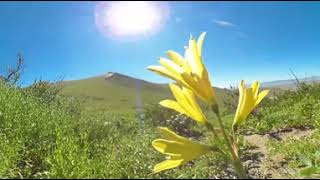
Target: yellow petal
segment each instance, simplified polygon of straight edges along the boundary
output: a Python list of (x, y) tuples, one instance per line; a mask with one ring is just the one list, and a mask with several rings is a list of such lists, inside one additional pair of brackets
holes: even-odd
[(260, 93), (259, 94), (257, 99), (255, 103), (255, 106), (257, 106), (261, 101), (263, 99), (267, 96), (270, 90), (265, 90)]
[(160, 64), (170, 72), (176, 75), (176, 76), (180, 76), (180, 75), (183, 71), (183, 69), (178, 65), (172, 61), (169, 60), (161, 57), (159, 61)]
[(179, 159), (177, 160), (166, 160), (162, 162), (155, 165), (154, 168), (154, 173), (156, 173), (166, 170), (174, 168), (179, 166), (182, 165), (183, 161), (183, 159)]
[(174, 84), (170, 83), (169, 85), (171, 90), (177, 101), (177, 102), (171, 100), (167, 100), (160, 102), (161, 105), (168, 108), (175, 110), (186, 115), (200, 123), (205, 124), (207, 121), (199, 106), (196, 101), (195, 97), (192, 92), (192, 91), (184, 87), (182, 89), (178, 86)]
[(203, 85), (202, 87), (203, 87), (207, 102), (210, 106), (216, 104), (217, 104), (217, 100), (216, 95), (214, 89), (211, 84), (208, 74), (208, 72), (205, 67), (204, 67), (202, 75), (200, 78)]
[(171, 109), (183, 114), (186, 114), (185, 110), (175, 101), (171, 100), (164, 100), (159, 103), (159, 104), (163, 106), (164, 107)]
[(203, 43), (206, 33), (207, 32), (203, 32), (199, 37), (197, 43), (197, 47), (199, 56), (203, 56), (201, 55), (202, 53), (202, 47)]
[(197, 48), (197, 46), (194, 38), (191, 38), (189, 41), (189, 57), (187, 57), (191, 59), (188, 59), (192, 68), (192, 71), (196, 74), (201, 77), (203, 72), (204, 67), (203, 66), (201, 58), (199, 55)]
[(178, 53), (174, 51), (170, 50), (167, 52), (168, 57), (177, 64), (180, 65), (184, 65), (185, 61), (184, 63), (184, 58)]
[[(201, 152), (205, 152), (210, 150), (210, 146), (205, 145), (197, 142), (195, 141), (190, 140), (175, 133), (167, 128), (163, 127), (158, 127), (158, 128), (162, 135), (166, 137), (167, 139), (171, 141), (175, 141), (188, 146), (192, 148), (194, 148), (198, 150), (200, 149)], [(191, 149), (185, 149), (185, 148), (181, 150), (182, 154), (184, 153), (182, 152), (192, 152), (190, 153), (194, 152), (189, 150)]]
[(246, 91), (245, 84), (245, 83), (242, 79), (240, 83), (238, 90), (239, 88), (239, 97), (238, 104), (234, 120), (233, 125), (239, 124), (239, 121), (241, 121), (241, 112), (243, 108), (244, 100)]
[(158, 139), (154, 140), (152, 144), (155, 149), (160, 152), (164, 154), (169, 155), (169, 160), (167, 160), (158, 164), (154, 167), (154, 173), (173, 168), (186, 163), (187, 162), (197, 158), (206, 153), (210, 151), (210, 146), (205, 145), (188, 139), (178, 135), (171, 131), (167, 128), (163, 128), (161, 127), (159, 128), (162, 133), (170, 139), (168, 140), (162, 139)]
[(199, 87), (196, 81), (195, 82), (195, 78), (194, 80), (191, 75), (187, 73), (182, 73), (181, 76), (188, 86), (185, 86), (190, 89), (196, 93), (198, 93), (199, 89), (198, 91)]
[[(203, 101), (207, 103), (208, 103), (206, 96), (204, 96), (204, 93), (203, 95), (202, 90), (201, 90), (197, 87), (201, 87), (196, 85), (194, 86), (190, 86), (190, 89)], [(193, 79), (189, 79), (185, 81), (188, 82), (186, 83), (190, 82), (190, 84), (195, 82), (194, 81)]]
[(211, 87), (210, 82), (204, 79), (205, 78), (201, 78), (197, 76), (195, 78), (197, 79), (199, 90), (198, 90), (201, 95), (209, 105), (216, 103), (216, 102), (212, 100), (216, 98), (214, 98), (213, 87)]
[(169, 87), (172, 93), (176, 99), (179, 104), (180, 104), (180, 102), (184, 101), (184, 97), (182, 93), (182, 91), (180, 87), (173, 83), (169, 83)]
[(158, 151), (161, 153), (169, 155), (177, 155), (182, 154), (185, 148), (185, 144), (179, 142), (173, 141), (162, 139), (157, 139), (152, 142), (152, 146)]
[(190, 89), (183, 87), (182, 88), (182, 92), (186, 99), (193, 109), (195, 109), (197, 105), (195, 97), (193, 93)]
[(163, 136), (169, 140), (181, 142), (185, 140), (185, 138), (181, 136), (178, 135), (172, 131), (165, 127), (158, 127), (159, 130)]
[(242, 113), (241, 111), (242, 117), (242, 118), (240, 122), (239, 122), (240, 124), (244, 122), (244, 121), (254, 108), (255, 101), (254, 100), (254, 95), (251, 88), (250, 88), (246, 90), (245, 99), (243, 106)]
[(170, 83), (169, 86), (173, 94), (176, 99), (178, 104), (185, 110), (185, 114), (186, 113), (190, 112), (188, 110), (192, 109), (192, 108), (188, 102), (183, 94), (182, 89), (178, 86), (172, 83)]
[(204, 88), (201, 86), (200, 85), (198, 81), (199, 80), (196, 75), (195, 77), (194, 75), (194, 77), (191, 75), (186, 73), (182, 73), (181, 76), (186, 84), (188, 84), (184, 86), (190, 89), (196, 94), (204, 101), (206, 102), (205, 96), (203, 96), (201, 88)]
[(186, 84), (185, 86), (191, 90), (199, 97), (205, 102), (210, 105), (217, 104), (215, 93), (213, 88), (208, 78), (206, 70), (203, 71), (203, 76), (202, 78), (197, 75), (194, 74), (182, 73), (181, 76)]
[(259, 82), (257, 81), (255, 81), (251, 86), (255, 99), (256, 98), (258, 94), (259, 86)]
[(212, 89), (211, 82), (210, 82), (207, 70), (204, 68), (202, 76), (200, 77), (201, 79), (204, 83), (207, 89), (208, 88), (211, 90)]
[(196, 99), (192, 91), (184, 87), (183, 88), (183, 93), (185, 96), (192, 109), (189, 110), (190, 113), (191, 111), (191, 118), (195, 120), (200, 123), (204, 124), (207, 123), (207, 120), (202, 111), (196, 100)]
[(177, 76), (177, 75), (172, 73), (162, 66), (148, 66), (148, 68), (147, 69), (151, 71), (161, 75), (169, 78), (178, 82), (180, 82), (184, 80), (180, 77), (182, 76)]
[(180, 54), (171, 50), (170, 49), (167, 53), (168, 56), (171, 60), (182, 68), (184, 72), (191, 73), (191, 68)]

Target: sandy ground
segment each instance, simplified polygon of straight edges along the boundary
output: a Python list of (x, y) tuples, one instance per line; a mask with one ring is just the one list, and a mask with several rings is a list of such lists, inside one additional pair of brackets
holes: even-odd
[(261, 135), (250, 135), (244, 136), (244, 139), (255, 148), (249, 150), (246, 155), (248, 155), (244, 164), (248, 167), (248, 171), (252, 178), (266, 178), (286, 179), (290, 173), (290, 169), (287, 167), (287, 163), (285, 159), (281, 155), (274, 156), (270, 156), (268, 152), (268, 148), (267, 143), (271, 140), (275, 140), (282, 141), (289, 138), (299, 139), (303, 137), (309, 136), (315, 131), (311, 129), (286, 129), (275, 132), (272, 132)]
[[(245, 135), (244, 139), (253, 147), (243, 153), (242, 160), (243, 164), (246, 168), (250, 179), (287, 179), (292, 173), (288, 167), (288, 163), (281, 155), (273, 156), (269, 156), (268, 143), (271, 139), (272, 140), (282, 141), (288, 138), (293, 138), (298, 139), (304, 137), (309, 136), (316, 130), (308, 129), (285, 129), (274, 132), (271, 132), (260, 135), (256, 134), (250, 135)], [(237, 179), (234, 171), (232, 167), (227, 167), (222, 173), (213, 178), (233, 179)]]

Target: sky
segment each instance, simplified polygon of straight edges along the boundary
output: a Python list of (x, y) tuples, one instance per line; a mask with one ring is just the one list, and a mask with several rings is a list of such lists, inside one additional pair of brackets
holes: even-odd
[(290, 78), (289, 73), (290, 68), (300, 77), (320, 75), (320, 2), (179, 2), (166, 2), (168, 14), (165, 22), (152, 33), (146, 36), (137, 36), (135, 40), (126, 41), (108, 37), (99, 30), (95, 21), (95, 12), (98, 2), (0, 2), (0, 72), (4, 71), (7, 66), (14, 65), (17, 53), (21, 52), (25, 60), (25, 68), (22, 79), (22, 84), (31, 84), (35, 79), (54, 80), (61, 78), (68, 80), (81, 79), (112, 72), (116, 72), (152, 82), (163, 83), (170, 81), (145, 69), (150, 65), (158, 65), (159, 57), (166, 57), (167, 50), (173, 50), (183, 54), (190, 36), (198, 37), (202, 32), (207, 32), (203, 47), (203, 61), (207, 68), (213, 85), (220, 87), (227, 87), (238, 84), (242, 79), (249, 83), (255, 80), (263, 82)]

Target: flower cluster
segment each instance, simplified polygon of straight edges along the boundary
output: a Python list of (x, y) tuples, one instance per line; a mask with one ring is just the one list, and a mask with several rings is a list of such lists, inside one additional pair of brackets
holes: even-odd
[[(159, 62), (161, 66), (149, 66), (147, 69), (177, 82), (169, 84), (170, 89), (176, 100), (163, 100), (159, 104), (167, 108), (172, 109), (191, 118), (201, 125), (204, 125), (213, 132), (217, 140), (220, 139), (211, 123), (210, 123), (201, 109), (197, 101), (197, 97), (211, 107), (216, 114), (219, 122), (221, 132), (223, 133), (224, 141), (230, 152), (229, 153), (234, 166), (239, 176), (245, 177), (238, 155), (236, 142), (232, 136), (227, 134), (220, 117), (216, 94), (211, 84), (207, 70), (202, 60), (202, 49), (203, 43), (206, 33), (202, 33), (197, 42), (192, 36), (185, 50), (184, 58), (178, 53), (171, 50), (167, 52), (169, 59), (164, 58), (160, 58)], [(177, 167), (197, 158), (204, 154), (212, 151), (217, 152), (227, 153), (223, 152), (223, 148), (202, 144), (180, 136), (166, 128), (160, 127), (159, 129), (166, 139), (157, 139), (153, 141), (152, 146), (158, 151), (168, 156), (166, 160), (154, 166), (154, 173)], [(252, 84), (250, 88), (246, 89), (245, 82), (241, 81), (239, 88), (239, 102), (232, 127), (233, 135), (239, 125), (243, 124), (250, 113), (261, 101), (268, 93), (267, 89), (258, 94), (259, 84), (257, 81)]]

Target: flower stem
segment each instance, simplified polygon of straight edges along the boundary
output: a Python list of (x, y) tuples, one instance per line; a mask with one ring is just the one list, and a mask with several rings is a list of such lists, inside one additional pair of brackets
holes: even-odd
[(210, 123), (206, 123), (205, 125), (207, 128), (208, 129), (212, 132), (215, 138), (219, 141), (220, 141), (220, 139), (216, 132)]
[[(217, 140), (219, 144), (221, 144), (221, 140), (217, 134), (213, 127), (210, 123), (207, 123), (206, 126), (213, 134), (214, 136)], [(223, 152), (223, 148), (222, 150), (215, 147), (215, 148), (211, 150), (213, 150), (219, 152), (224, 155), (226, 155), (224, 151)]]
[(236, 171), (239, 178), (242, 179), (246, 179), (248, 178), (241, 162), (239, 158), (235, 158), (237, 159), (233, 159), (233, 165)]
[(232, 163), (235, 169), (237, 174), (240, 179), (245, 179), (247, 178), (246, 173), (240, 160), (239, 156), (237, 154), (237, 149), (234, 149), (232, 145), (232, 143), (226, 132), (219, 113), (216, 113), (219, 124), (224, 138), (230, 151), (231, 155)]

